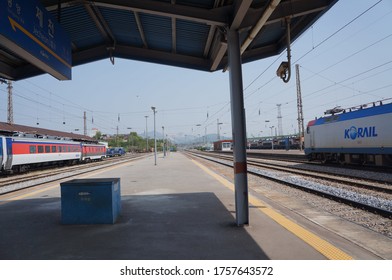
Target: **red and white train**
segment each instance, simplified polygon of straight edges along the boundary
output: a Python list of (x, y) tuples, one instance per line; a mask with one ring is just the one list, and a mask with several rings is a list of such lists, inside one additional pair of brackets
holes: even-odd
[(100, 144), (80, 142), (55, 138), (38, 138), (28, 135), (21, 136), (0, 136), (0, 173), (22, 172), (32, 167), (38, 167), (53, 164), (75, 164), (81, 162), (85, 162), (103, 159), (106, 155), (106, 147), (104, 144)]

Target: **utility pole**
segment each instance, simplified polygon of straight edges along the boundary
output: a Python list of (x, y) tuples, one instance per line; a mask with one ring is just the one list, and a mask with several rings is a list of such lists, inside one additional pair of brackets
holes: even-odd
[(299, 66), (300, 65), (296, 64), (296, 79), (297, 97), (297, 101), (298, 121), (298, 126), (300, 142), (300, 149), (302, 152), (302, 148), (304, 139), (304, 119), (303, 112), (302, 97), (301, 92), (300, 79)]
[(278, 132), (279, 136), (282, 136), (283, 134), (282, 121), (281, 106), (283, 104), (277, 104), (278, 112), (278, 117), (277, 115), (278, 121)]
[(9, 85), (7, 86), (8, 92), (8, 111), (7, 120), (8, 124), (12, 124), (14, 123), (13, 118), (13, 108), (12, 91), (12, 83), (9, 79), (7, 83)]
[(84, 122), (84, 135), (87, 136), (87, 124), (86, 111), (84, 111), (84, 118), (83, 116)]

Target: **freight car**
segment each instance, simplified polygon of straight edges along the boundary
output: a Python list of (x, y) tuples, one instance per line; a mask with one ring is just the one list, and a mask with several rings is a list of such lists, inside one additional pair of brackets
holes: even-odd
[(361, 106), (357, 108), (352, 108), (348, 110), (339, 110), (340, 112), (329, 111), (332, 115), (313, 120), (308, 123), (305, 135), (305, 153), (310, 160), (320, 160), (324, 162), (336, 162), (344, 164), (365, 164), (381, 166), (392, 166), (392, 104), (382, 104), (380, 101), (380, 105), (373, 104), (369, 106)]
[(126, 154), (125, 149), (122, 147), (115, 147), (113, 148), (108, 148), (106, 151), (106, 156), (108, 157), (121, 156)]
[(79, 142), (66, 139), (59, 139), (55, 137), (45, 137), (39, 138), (33, 135), (18, 134), (14, 136), (0, 136), (0, 172), (2, 173), (23, 172), (33, 167), (36, 168), (53, 164), (74, 164), (94, 160), (103, 159), (106, 154), (106, 149), (105, 145)]

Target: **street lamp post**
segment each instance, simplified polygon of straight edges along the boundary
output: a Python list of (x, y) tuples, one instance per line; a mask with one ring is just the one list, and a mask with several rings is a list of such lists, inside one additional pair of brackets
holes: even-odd
[(148, 139), (147, 124), (147, 120), (148, 116), (145, 116), (146, 120), (146, 134), (145, 132), (146, 140), (146, 152), (148, 152)]
[(165, 141), (164, 127), (165, 126), (162, 126), (163, 140), (163, 152), (165, 158), (166, 156)]
[(271, 142), (272, 146), (272, 151), (274, 148), (274, 143), (273, 130), (274, 126), (272, 126), (270, 127), (271, 131), (272, 143)]
[(151, 109), (153, 110), (154, 116), (154, 153), (155, 165), (157, 165), (157, 152), (156, 137), (156, 124), (155, 119), (156, 111), (156, 107), (153, 107), (152, 105)]
[[(201, 124), (196, 124), (197, 127), (201, 127)], [(204, 145), (204, 141), (203, 139), (203, 143)], [(199, 137), (200, 138), (200, 134)], [(200, 139), (198, 140), (200, 141)]]
[(219, 126), (224, 123), (219, 122), (219, 119), (217, 119), (217, 140), (220, 140), (220, 127)]

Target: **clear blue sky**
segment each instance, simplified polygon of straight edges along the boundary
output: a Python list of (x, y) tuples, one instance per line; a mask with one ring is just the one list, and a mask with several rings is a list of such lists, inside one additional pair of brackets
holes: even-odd
[[(40, 127), (65, 131), (83, 130), (83, 112), (87, 111), (88, 129), (96, 128), (104, 133), (115, 134), (117, 125), (120, 133), (129, 133), (129, 128), (143, 135), (147, 124), (144, 116), (148, 115), (148, 131), (153, 131), (153, 114), (150, 106), (157, 107), (156, 126), (160, 132), (165, 125), (165, 134), (178, 139), (187, 135), (188, 139), (204, 135), (206, 126), (208, 134), (217, 132), (217, 118), (221, 123), (221, 135), (231, 138), (231, 126), (229, 80), (229, 74), (221, 72), (209, 73), (129, 60), (116, 59), (114, 67), (108, 59), (73, 68), (73, 81), (59, 81), (49, 75), (43, 75), (14, 83), (14, 123), (35, 126), (38, 121)], [(266, 136), (271, 134), (270, 126), (278, 126), (276, 103), (281, 104), (283, 129), (284, 134), (297, 132), (297, 118), (295, 64), (299, 64), (303, 99), (305, 124), (315, 117), (322, 116), (325, 110), (338, 106), (345, 108), (392, 97), (392, 28), (392, 0), (384, 0), (366, 12), (368, 8), (379, 2), (378, 0), (340, 0), (335, 6), (320, 18), (317, 22), (292, 44), (292, 76), (290, 82), (285, 84), (274, 74), (281, 61), (286, 60), (286, 51), (281, 55), (243, 65), (243, 73), (246, 115), (248, 136)], [(0, 85), (0, 121), (6, 121), (7, 102), (6, 85)]]

